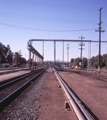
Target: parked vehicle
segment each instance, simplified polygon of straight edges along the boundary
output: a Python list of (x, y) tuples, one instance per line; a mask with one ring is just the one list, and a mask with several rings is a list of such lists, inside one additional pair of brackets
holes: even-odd
[(12, 66), (8, 63), (4, 63), (0, 66), (3, 68), (6, 67), (10, 67)]

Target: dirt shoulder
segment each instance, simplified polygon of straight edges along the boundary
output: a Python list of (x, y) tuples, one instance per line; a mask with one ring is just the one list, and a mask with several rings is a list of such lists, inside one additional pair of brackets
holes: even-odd
[(67, 83), (70, 87), (77, 95), (88, 107), (98, 118), (102, 120), (106, 120), (107, 118), (106, 109), (107, 111), (107, 81), (98, 80), (96, 79), (85, 76), (79, 74), (68, 72), (59, 72), (59, 73), (61, 76)]
[(64, 104), (66, 99), (64, 95), (64, 93), (62, 89), (62, 88), (57, 87), (59, 86), (59, 82), (56, 79), (53, 71), (52, 68), (49, 68), (45, 74), (46, 74), (45, 76), (46, 82), (45, 80), (45, 85), (43, 87), (42, 95), (35, 103), (36, 105), (40, 105), (38, 106), (40, 107), (38, 111), (39, 115), (38, 119), (36, 120), (76, 120), (76, 118), (73, 111), (71, 110), (72, 111), (67, 111), (65, 108)]

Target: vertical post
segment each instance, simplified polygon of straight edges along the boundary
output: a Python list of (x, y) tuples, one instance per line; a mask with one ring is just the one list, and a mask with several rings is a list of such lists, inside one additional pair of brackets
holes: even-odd
[(41, 58), (39, 58), (40, 64), (40, 68), (41, 66)]
[(84, 49), (81, 47), (85, 45), (82, 43), (82, 39), (84, 38), (86, 38), (81, 35), (82, 36), (78, 38), (81, 38), (81, 43), (79, 45), (81, 46), (80, 50), (81, 48), (80, 58), (81, 56), (81, 69), (82, 67), (82, 50)]
[(69, 44), (67, 44), (67, 61), (69, 65)]
[(35, 69), (36, 67), (36, 53), (35, 55)]
[(36, 54), (36, 62), (38, 68), (38, 56)]
[(90, 69), (91, 67), (91, 41), (90, 43)]
[(63, 42), (63, 71), (64, 69), (64, 40)]
[(39, 57), (39, 68), (41, 66), (41, 62)]
[(44, 66), (44, 63), (42, 58), (42, 66)]
[(31, 69), (31, 51), (29, 49), (29, 69)]
[(54, 41), (54, 65), (55, 67), (56, 59), (56, 41)]
[(38, 56), (38, 67), (40, 67), (40, 63), (39, 58)]
[(33, 60), (32, 58), (33, 66), (33, 70), (34, 68), (34, 52), (33, 55)]
[(89, 41), (88, 43), (88, 54), (87, 65), (87, 71), (89, 71)]
[[(81, 55), (80, 55), (81, 56), (81, 61), (82, 61), (82, 38), (81, 38)], [(82, 37), (82, 36), (81, 36)]]
[(43, 42), (43, 54), (42, 65), (43, 66), (44, 54), (44, 40)]
[(102, 9), (101, 7), (99, 11), (100, 11), (99, 26), (99, 59), (98, 68), (98, 72), (100, 72), (100, 68), (101, 68), (100, 64), (100, 60), (101, 50), (101, 9)]
[(98, 72), (100, 72), (100, 61), (101, 49), (101, 9), (102, 9), (101, 7), (99, 11), (100, 11), (99, 26), (99, 54), (98, 67)]
[[(26, 59), (26, 53), (25, 55), (25, 61)], [(26, 64), (24, 64), (24, 67), (26, 67)]]
[[(14, 68), (14, 63), (15, 55), (16, 54), (12, 53), (12, 64)], [(2, 61), (2, 57), (0, 58), (1, 60)], [(0, 63), (2, 64), (2, 62)]]
[(90, 71), (91, 61), (91, 42), (88, 42), (88, 54), (87, 67), (87, 71)]
[(39, 66), (39, 62), (38, 57), (37, 55), (37, 68)]
[[(106, 70), (107, 68), (107, 53), (106, 55)], [(107, 47), (106, 49), (106, 54), (107, 52)], [(106, 45), (107, 45), (107, 44), (106, 43)]]
[(43, 43), (43, 57), (41, 65), (42, 63), (42, 67), (43, 65), (44, 54), (44, 40)]
[(101, 23), (102, 25), (101, 18), (101, 12), (102, 8), (100, 8), (99, 11), (100, 11), (99, 24), (98, 23), (99, 27), (99, 30), (94, 30), (97, 32), (99, 32), (99, 55), (98, 68), (98, 72), (100, 73), (101, 66), (100, 63), (101, 50), (101, 32), (106, 32), (103, 30), (101, 30)]

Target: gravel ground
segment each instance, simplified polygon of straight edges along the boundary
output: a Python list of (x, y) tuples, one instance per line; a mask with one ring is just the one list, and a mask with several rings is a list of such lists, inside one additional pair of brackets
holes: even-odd
[[(45, 80), (45, 78), (46, 74), (43, 75), (33, 82), (32, 83), (20, 96), (16, 99), (7, 107), (0, 113), (0, 120), (33, 120), (37, 119), (39, 115), (37, 111), (40, 107), (41, 106), (37, 106), (35, 103), (36, 99), (37, 101), (38, 99), (42, 94), (42, 88), (44, 84)], [(42, 79), (39, 79), (40, 78)]]

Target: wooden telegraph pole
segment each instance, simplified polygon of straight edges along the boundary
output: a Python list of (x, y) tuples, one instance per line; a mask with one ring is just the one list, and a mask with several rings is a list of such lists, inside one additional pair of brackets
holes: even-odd
[(101, 32), (106, 32), (103, 30), (101, 30), (101, 23), (102, 25), (101, 18), (101, 12), (102, 8), (99, 9), (100, 13), (99, 24), (98, 23), (99, 27), (99, 30), (94, 30), (97, 32), (99, 32), (99, 55), (98, 68), (98, 72), (100, 73), (101, 66), (100, 63), (101, 57), (100, 59), (101, 53)]

